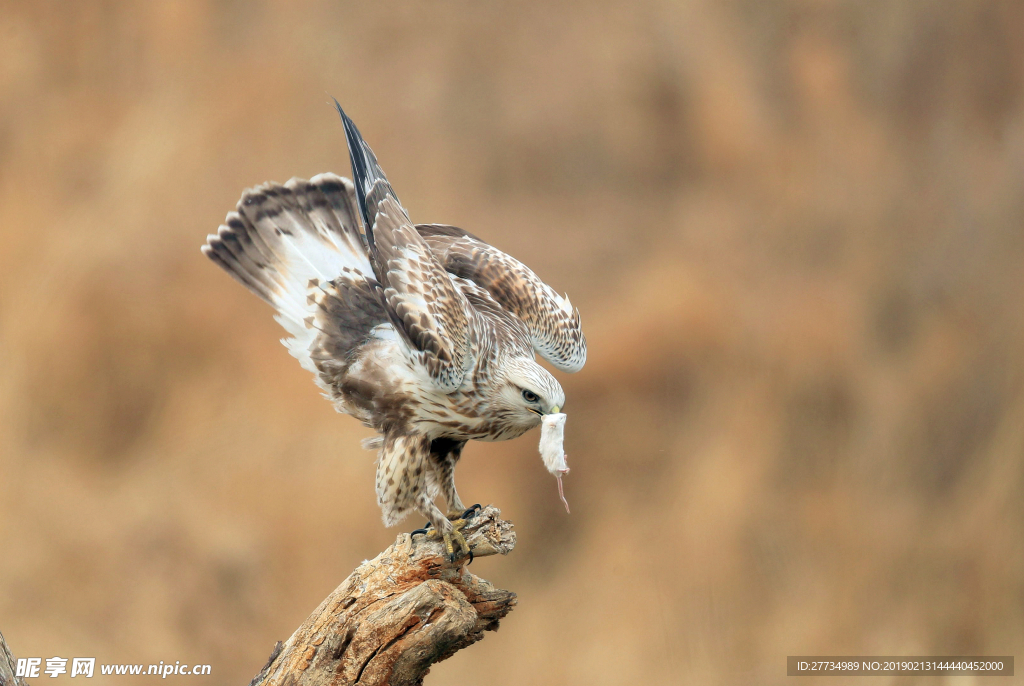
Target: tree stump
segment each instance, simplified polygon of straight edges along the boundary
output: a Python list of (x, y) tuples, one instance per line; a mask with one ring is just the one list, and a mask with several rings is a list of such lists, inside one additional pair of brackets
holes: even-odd
[(16, 672), (16, 661), (8, 647), (1, 632), (0, 635), (0, 686), (27, 686), (23, 678), (15, 676)]
[[(440, 541), (403, 532), (394, 544), (373, 559), (363, 563), (329, 595), (285, 643), (278, 643), (265, 666), (249, 686), (320, 686), (333, 685), (400, 686), (421, 684), (431, 665), (480, 640), (486, 630), (497, 630), (499, 622), (518, 602), (514, 593), (496, 588), (467, 570), (468, 557), (449, 564)], [(500, 519), (500, 510), (489, 505), (468, 521), (462, 531), (476, 558), (511, 552), (517, 538), (511, 523)]]

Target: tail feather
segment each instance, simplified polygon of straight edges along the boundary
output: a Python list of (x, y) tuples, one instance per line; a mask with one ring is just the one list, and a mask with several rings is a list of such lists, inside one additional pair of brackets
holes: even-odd
[(202, 248), (203, 252), (212, 260), (220, 266), (234, 278), (259, 296), (263, 300), (272, 304), (273, 293), (270, 286), (256, 276), (256, 270), (247, 268), (241, 264), (236, 254), (228, 246), (228, 241), (221, 240), (220, 236), (208, 236), (209, 243)]

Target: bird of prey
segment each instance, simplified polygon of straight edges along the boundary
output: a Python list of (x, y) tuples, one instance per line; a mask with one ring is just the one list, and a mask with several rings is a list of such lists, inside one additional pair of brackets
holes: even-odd
[[(346, 134), (354, 182), (330, 173), (280, 184), (270, 183), (245, 191), (235, 209), (201, 249), (208, 257), (277, 310), (276, 319), (291, 337), (281, 340), (337, 408), (380, 434), (363, 445), (379, 451), (375, 492), (388, 527), (415, 511), (425, 516), (452, 561), (469, 550), (459, 530), (469, 514), (455, 489), (454, 469), (468, 440), (494, 441), (515, 438), (540, 425), (545, 416), (559, 413), (566, 399), (559, 382), (536, 361), (536, 352), (561, 372), (577, 372), (586, 362), (586, 344), (577, 310), (522, 263), (461, 228), (437, 224), (414, 224), (355, 125), (335, 100)], [(438, 493), (446, 500), (447, 513), (434, 504)]]

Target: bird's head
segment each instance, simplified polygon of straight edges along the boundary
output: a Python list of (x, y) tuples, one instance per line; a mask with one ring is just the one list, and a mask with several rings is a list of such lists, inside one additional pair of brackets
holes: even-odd
[(555, 378), (534, 360), (529, 358), (514, 358), (504, 365), (503, 383), (498, 384), (498, 392), (494, 400), (497, 409), (515, 424), (528, 429), (539, 425), (544, 415), (561, 412), (565, 399), (564, 391)]

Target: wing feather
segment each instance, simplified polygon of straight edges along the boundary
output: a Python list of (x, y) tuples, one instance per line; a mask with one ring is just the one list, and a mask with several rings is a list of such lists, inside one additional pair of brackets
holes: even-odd
[(579, 312), (573, 308), (568, 298), (559, 295), (524, 264), (462, 229), (443, 225), (417, 225), (416, 228), (436, 257), (448, 272), (472, 281), (489, 292), (494, 299), (521, 319), (528, 329), (534, 349), (560, 371), (578, 372), (586, 363), (586, 340), (581, 327)]
[(203, 253), (277, 310), (276, 318), (291, 336), (281, 341), (304, 367), (315, 374), (319, 385), (329, 391), (354, 350), (370, 336), (374, 328), (388, 320), (367, 252), (365, 237), (359, 232), (354, 189), (350, 181), (332, 174), (321, 174), (310, 180), (293, 179), (282, 185), (270, 183), (246, 191), (217, 233), (208, 237)]
[(447, 393), (457, 389), (472, 362), (470, 346), (471, 332), (471, 311), (468, 300), (434, 256), (394, 198), (387, 196), (379, 203), (374, 225), (374, 261), (389, 317), (399, 332), (418, 354), (418, 358), (436, 384)]
[(429, 247), (416, 230), (371, 150), (352, 121), (335, 101), (345, 127), (359, 208), (364, 224), (370, 259), (389, 319), (434, 383), (446, 394), (459, 388), (467, 371), (472, 365), (473, 311), (467, 299), (432, 253)]

